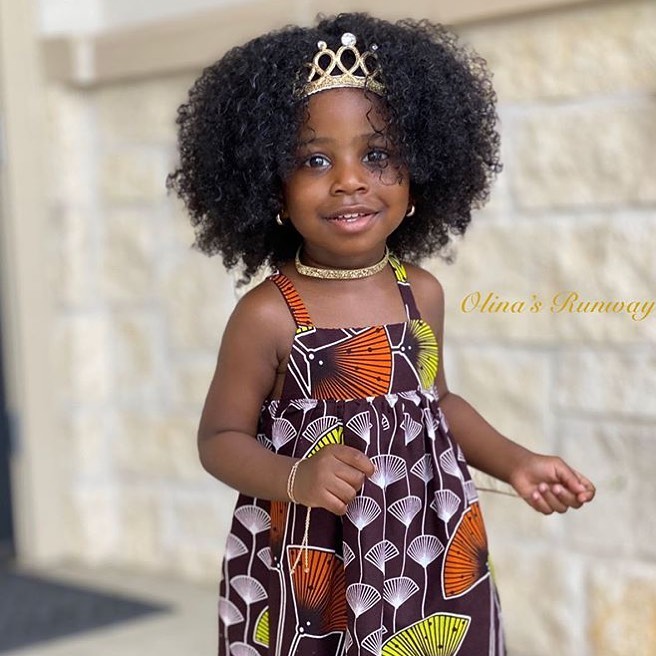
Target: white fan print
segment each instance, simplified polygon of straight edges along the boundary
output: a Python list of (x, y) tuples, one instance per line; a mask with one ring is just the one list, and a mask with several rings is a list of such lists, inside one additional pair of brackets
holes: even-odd
[(349, 503), (346, 514), (348, 518), (360, 531), (366, 526), (376, 519), (381, 512), (379, 504), (372, 498), (365, 496), (359, 496)]
[(273, 423), (271, 432), (272, 436), (272, 442), (275, 449), (277, 451), (296, 436), (297, 432), (292, 423), (287, 418), (276, 418)]
[(340, 420), (335, 416), (326, 415), (318, 418), (310, 422), (304, 430), (303, 433), (303, 438), (313, 443), (331, 431), (340, 426)]
[(246, 505), (238, 508), (235, 512), (235, 516), (244, 527), (253, 535), (262, 531), (270, 529), (270, 517), (266, 511), (255, 505)]
[(401, 424), (401, 428), (404, 430), (404, 437), (406, 446), (412, 442), (421, 432), (422, 428), (421, 424), (413, 419), (408, 413), (404, 413), (404, 418)]
[(449, 474), (463, 480), (463, 475), (454, 455), (453, 449), (449, 448), (439, 456), (440, 463), (443, 469)]
[(421, 480), (426, 483), (434, 477), (434, 473), (431, 455), (429, 454), (425, 454), (411, 467), (410, 472)]
[(231, 582), (231, 585), (245, 602), (249, 604), (266, 599), (267, 596), (266, 591), (260, 582), (253, 577), (245, 575), (234, 576)]
[(439, 556), (444, 551), (444, 546), (440, 540), (434, 535), (425, 534), (418, 536), (412, 540), (408, 548), (408, 555), (416, 562), (425, 568)]
[(373, 456), (371, 460), (375, 468), (375, 473), (369, 478), (372, 482), (382, 489), (386, 488), (387, 486), (404, 478), (407, 474), (407, 469), (405, 461), (401, 457), (391, 454), (382, 454), (384, 455)]
[(227, 560), (231, 560), (236, 557), (246, 554), (248, 550), (244, 542), (239, 538), (233, 534), (229, 534), (227, 539), (225, 553), (225, 557)]
[(226, 626), (230, 626), (238, 623), (244, 620), (243, 615), (233, 602), (225, 598), (220, 598), (219, 601), (218, 608), (219, 616)]
[(346, 424), (347, 428), (352, 431), (368, 445), (370, 444), (370, 440), (372, 424), (369, 417), (369, 413), (365, 411), (355, 415), (348, 420)]
[(385, 569), (385, 563), (398, 555), (400, 550), (389, 540), (386, 539), (379, 542), (369, 549), (365, 555), (365, 559), (377, 567), (383, 573)]
[(439, 518), (446, 523), (448, 523), (460, 506), (461, 500), (452, 490), (440, 490), (434, 493), (435, 498), (434, 502), (430, 506), (435, 509)]
[(420, 498), (414, 495), (410, 495), (392, 503), (388, 508), (389, 512), (407, 528), (411, 523), (417, 513), (421, 510), (422, 502)]
[(357, 618), (376, 604), (381, 598), (380, 593), (371, 585), (363, 583), (353, 583), (348, 586), (346, 592), (346, 598), (350, 607)]

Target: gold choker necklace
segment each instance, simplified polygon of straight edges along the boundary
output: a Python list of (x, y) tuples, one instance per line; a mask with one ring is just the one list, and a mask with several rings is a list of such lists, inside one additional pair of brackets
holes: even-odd
[(368, 277), (376, 274), (383, 270), (389, 261), (389, 249), (386, 247), (384, 256), (380, 261), (370, 266), (357, 269), (324, 269), (305, 265), (300, 262), (300, 253), (302, 246), (299, 246), (295, 258), (295, 266), (298, 273), (302, 275), (316, 278), (338, 280), (348, 280)]

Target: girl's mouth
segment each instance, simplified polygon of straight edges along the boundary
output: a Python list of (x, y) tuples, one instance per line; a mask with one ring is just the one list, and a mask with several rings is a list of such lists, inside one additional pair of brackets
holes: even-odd
[(348, 223), (354, 223), (361, 219), (365, 218), (369, 218), (375, 215), (375, 212), (370, 212), (366, 213), (362, 212), (360, 213), (351, 213), (333, 216), (327, 217), (328, 221), (334, 221)]

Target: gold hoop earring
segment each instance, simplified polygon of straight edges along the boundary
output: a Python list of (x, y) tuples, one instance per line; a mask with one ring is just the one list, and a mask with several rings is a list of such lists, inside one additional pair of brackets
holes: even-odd
[(276, 222), (279, 226), (283, 226), (284, 224), (283, 220), (282, 220), (280, 212), (275, 217)]
[(414, 204), (412, 204), (410, 208), (407, 212), (405, 216), (407, 217), (411, 217), (415, 214), (416, 210), (416, 208)]

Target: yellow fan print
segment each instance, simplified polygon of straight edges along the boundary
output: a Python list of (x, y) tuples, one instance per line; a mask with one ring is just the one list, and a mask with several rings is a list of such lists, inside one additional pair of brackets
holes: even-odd
[(381, 652), (382, 656), (454, 656), (460, 648), (468, 630), (471, 621), (471, 617), (446, 613), (436, 613), (398, 632), (385, 642)]

